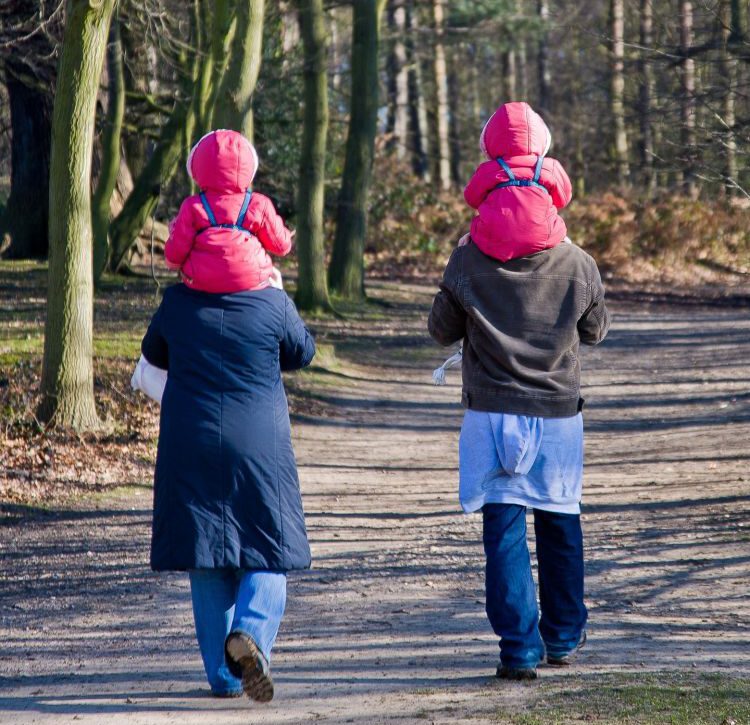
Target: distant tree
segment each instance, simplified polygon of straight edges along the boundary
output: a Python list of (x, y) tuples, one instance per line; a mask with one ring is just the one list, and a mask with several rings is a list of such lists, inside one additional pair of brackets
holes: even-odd
[(111, 22), (110, 40), (107, 50), (107, 84), (108, 88), (107, 109), (102, 136), (102, 159), (98, 182), (92, 200), (92, 222), (94, 247), (93, 260), (94, 282), (96, 286), (109, 260), (109, 237), (110, 203), (116, 185), (121, 159), (121, 133), (125, 110), (125, 87), (123, 61), (123, 50), (121, 41), (119, 20), (115, 17)]
[(332, 290), (345, 298), (357, 300), (364, 298), (364, 249), (367, 224), (367, 202), (372, 172), (375, 136), (377, 129), (378, 89), (378, 49), (381, 17), (385, 0), (354, 0), (353, 13), (350, 113), (343, 175), (337, 210), (335, 238), (329, 272), (329, 284)]
[(437, 180), (443, 190), (449, 189), (451, 185), (450, 150), (449, 137), (449, 113), (448, 82), (444, 41), (444, 29), (445, 25), (444, 10), (444, 0), (432, 0), (433, 22), (433, 28), (435, 36), (434, 53), (434, 79), (436, 91), (436, 120)]
[(11, 171), (10, 195), (0, 218), (0, 250), (4, 242), (9, 245), (3, 255), (10, 258), (46, 257), (48, 248), (48, 210), (46, 202), (48, 194), (53, 92), (56, 75), (56, 52), (64, 14), (62, 3), (40, 3), (35, 0), (16, 0), (12, 2), (0, 2), (0, 78), (7, 88), (10, 115)]
[(653, 68), (653, 59), (648, 55), (653, 43), (653, 0), (640, 0), (640, 36), (641, 54), (639, 62), (640, 79), (639, 98), (639, 115), (640, 137), (639, 145), (641, 173), (644, 187), (648, 192), (652, 192), (655, 186), (656, 178), (654, 171), (654, 146), (652, 122), (652, 107), (655, 88)]
[(213, 124), (217, 127), (231, 128), (240, 132), (252, 141), (254, 135), (252, 99), (261, 66), (264, 10), (265, 0), (237, 0), (236, 11), (236, 26), (229, 56), (229, 63), (221, 81), (221, 85), (216, 98)]
[(53, 110), (49, 208), (50, 215), (49, 278), (41, 388), (42, 398), (38, 412), (40, 419), (80, 431), (94, 429), (101, 425), (95, 407), (93, 389), (93, 298), (91, 204), (91, 168), (97, 95), (111, 17), (115, 0), (69, 0)]
[(696, 127), (695, 61), (691, 54), (693, 43), (693, 13), (691, 0), (680, 0), (679, 20), (680, 24), (680, 49), (682, 56), (681, 80), (682, 84), (681, 103), (681, 135), (683, 158), (682, 180), (685, 193), (689, 196), (694, 198), (698, 191), (695, 175)]
[(610, 0), (611, 49), (611, 111), (614, 135), (613, 148), (617, 182), (621, 186), (628, 184), (629, 172), (628, 145), (626, 128), (624, 96), (625, 88), (624, 65), (624, 13), (623, 0)]
[(297, 0), (301, 33), (304, 51), (304, 112), (298, 195), (297, 200), (297, 227), (298, 281), (295, 301), (302, 310), (330, 309), (325, 266), (325, 251), (324, 212), (326, 144), (328, 125), (328, 82), (326, 70), (327, 55), (325, 18), (322, 0)]

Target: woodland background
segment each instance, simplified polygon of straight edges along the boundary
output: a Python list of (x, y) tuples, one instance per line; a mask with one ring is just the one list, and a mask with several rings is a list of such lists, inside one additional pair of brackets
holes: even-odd
[[(484, 122), (503, 101), (526, 100), (540, 111), (553, 132), (552, 151), (573, 179), (576, 200), (564, 213), (572, 239), (596, 256), (608, 282), (661, 286), (678, 293), (697, 286), (721, 295), (746, 282), (750, 269), (748, 136), (750, 132), (750, 43), (747, 0), (450, 0), (355, 0), (351, 2), (235, 0), (101, 0), (7, 0), (0, 5), (0, 249), (5, 260), (40, 259), (47, 277), (46, 315), (10, 321), (15, 326), (45, 323), (39, 402), (33, 404), (35, 425), (57, 423), (82, 431), (100, 427), (93, 391), (95, 289), (99, 300), (108, 283), (150, 273), (157, 285), (166, 226), (192, 188), (183, 165), (191, 145), (212, 127), (236, 128), (254, 140), (262, 162), (254, 186), (270, 196), (296, 234), (296, 253), (281, 263), (299, 308), (312, 314), (345, 314), (366, 300), (366, 277), (435, 279), (457, 239), (466, 232), (472, 215), (461, 192), (479, 159), (478, 138)], [(11, 333), (3, 354), (18, 353), (17, 333)], [(13, 260), (4, 267), (13, 280)]]

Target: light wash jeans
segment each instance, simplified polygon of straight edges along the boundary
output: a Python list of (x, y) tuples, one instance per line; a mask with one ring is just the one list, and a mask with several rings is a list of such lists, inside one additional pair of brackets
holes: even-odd
[(223, 695), (242, 692), (241, 680), (231, 674), (226, 663), (224, 646), (226, 638), (231, 632), (241, 632), (251, 637), (269, 661), (286, 604), (286, 574), (282, 572), (217, 569), (202, 569), (189, 571), (196, 633), (208, 681), (214, 695)]

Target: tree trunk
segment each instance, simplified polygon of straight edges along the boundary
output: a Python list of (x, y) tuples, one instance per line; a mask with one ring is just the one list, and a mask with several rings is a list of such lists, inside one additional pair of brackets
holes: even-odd
[(695, 61), (688, 55), (693, 44), (693, 17), (691, 0), (680, 0), (680, 44), (682, 56), (682, 77), (681, 117), (682, 127), (681, 140), (685, 162), (682, 176), (684, 192), (691, 198), (695, 198), (698, 192), (695, 175), (695, 150), (696, 105), (695, 86)]
[(106, 266), (109, 256), (109, 235), (110, 203), (117, 181), (120, 165), (121, 132), (125, 109), (125, 92), (122, 45), (120, 37), (120, 24), (118, 18), (113, 18), (110, 34), (110, 42), (107, 49), (108, 83), (108, 98), (107, 115), (102, 135), (102, 164), (98, 183), (92, 199), (93, 257), (93, 272), (95, 285), (97, 285)]
[(737, 60), (730, 54), (728, 49), (731, 31), (731, 0), (722, 0), (721, 15), (722, 41), (719, 70), (723, 82), (722, 123), (724, 129), (724, 164), (723, 173), (725, 180), (724, 190), (730, 195), (736, 191), (738, 183), (737, 142), (735, 127), (736, 121), (736, 113), (735, 104), (737, 80)]
[(641, 46), (640, 67), (639, 112), (640, 134), (640, 161), (644, 187), (649, 194), (655, 190), (656, 178), (654, 171), (654, 153), (652, 119), (652, 106), (654, 95), (654, 76), (650, 52), (653, 42), (653, 0), (640, 0), (640, 42)]
[(437, 180), (443, 190), (448, 190), (451, 186), (450, 151), (449, 142), (449, 116), (447, 72), (444, 41), (444, 0), (432, 0), (435, 39), (434, 54), (434, 77), (436, 92)]
[(617, 183), (622, 187), (627, 186), (629, 174), (628, 146), (625, 121), (624, 100), (625, 79), (624, 74), (624, 23), (623, 0), (611, 0), (610, 7), (610, 15), (612, 46), (611, 88), (611, 110), (614, 133), (613, 146)]
[[(207, 0), (194, 0), (193, 12), (197, 43), (198, 73), (193, 98), (193, 114), (196, 120), (195, 140), (210, 130), (213, 109), (211, 105), (214, 61), (212, 52), (211, 41), (214, 26), (218, 23), (212, 12), (212, 4)], [(188, 136), (188, 142), (192, 143), (192, 138)]]
[(503, 51), (501, 58), (501, 64), (502, 68), (504, 101), (509, 102), (518, 100), (517, 93), (516, 60), (516, 55), (514, 50)]
[(551, 102), (551, 76), (549, 66), (549, 43), (548, 36), (549, 14), (549, 4), (548, 0), (538, 0), (537, 10), (541, 28), (539, 39), (539, 45), (537, 69), (538, 79), (539, 107), (543, 114), (550, 115), (552, 111)]
[(49, 93), (13, 76), (14, 66), (10, 61), (6, 66), (6, 84), (9, 100), (11, 131), (11, 185), (10, 194), (0, 222), (0, 243), (7, 234), (10, 244), (4, 253), (5, 258), (19, 258), (46, 257), (48, 249), (48, 208), (51, 131), (52, 99)]
[(234, 129), (252, 141), (254, 133), (252, 105), (252, 98), (256, 85), (262, 58), (262, 49), (264, 6), (264, 0), (238, 0), (235, 32), (231, 48), (229, 64), (224, 74), (216, 102), (214, 116), (214, 127)]
[(462, 180), (461, 165), (462, 161), (461, 146), (461, 130), (457, 110), (460, 106), (459, 81), (457, 75), (457, 55), (465, 49), (458, 47), (454, 49), (453, 61), (450, 65), (450, 70), (448, 76), (449, 106), (451, 110), (449, 121), (450, 159), (451, 181), (454, 186), (461, 186)]
[(405, 159), (408, 148), (407, 128), (408, 124), (409, 98), (407, 60), (405, 41), (406, 29), (406, 10), (402, 0), (394, 0), (391, 4), (389, 10), (389, 28), (393, 37), (388, 66), (389, 74), (389, 100), (388, 131), (391, 135), (390, 148), (394, 150), (398, 159)]
[[(124, 61), (123, 68), (126, 93), (133, 96), (147, 96), (150, 92), (149, 79), (153, 77), (153, 70), (149, 61), (149, 49), (146, 38), (139, 24), (134, 27), (128, 22), (121, 22), (120, 27), (121, 39), (124, 55)], [(123, 133), (123, 146), (125, 158), (131, 173), (137, 178), (143, 170), (148, 160), (148, 153), (149, 141), (146, 135), (133, 131)], [(131, 117), (129, 114), (128, 121), (135, 126), (140, 116)], [(133, 6), (138, 0), (129, 0), (119, 7)], [(133, 104), (127, 103), (126, 108), (126, 113), (130, 114)]]
[(377, 129), (378, 89), (378, 52), (380, 21), (385, 0), (354, 0), (351, 75), (351, 105), (342, 184), (338, 202), (336, 231), (329, 273), (329, 286), (344, 298), (357, 300), (364, 298), (364, 249), (367, 220), (367, 203), (372, 171), (375, 137)]
[(40, 419), (80, 431), (95, 429), (100, 425), (95, 406), (93, 388), (93, 296), (91, 206), (91, 168), (97, 95), (114, 0), (102, 0), (95, 5), (88, 0), (69, 0), (54, 103), (50, 177), (50, 242), (48, 298), (41, 386), (42, 398), (38, 413)]
[(428, 184), (431, 180), (429, 164), (429, 135), (426, 106), (424, 97), (420, 56), (420, 52), (418, 11), (409, 0), (407, 8), (407, 40), (408, 82), (408, 96), (410, 139), (410, 149), (412, 157), (412, 166), (416, 174)]
[(298, 0), (300, 29), (303, 43), (304, 57), (304, 114), (297, 207), (297, 233), (298, 283), (295, 301), (301, 310), (330, 309), (325, 267), (324, 228), (325, 161), (328, 120), (327, 51), (325, 20), (323, 0)]

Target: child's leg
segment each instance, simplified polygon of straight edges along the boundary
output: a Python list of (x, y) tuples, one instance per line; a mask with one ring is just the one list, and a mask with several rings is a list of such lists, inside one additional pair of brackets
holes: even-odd
[(249, 635), (269, 662), (271, 653), (285, 609), (286, 599), (286, 574), (282, 572), (256, 570), (244, 572), (240, 581), (231, 629), (231, 633), (238, 632)]
[(543, 657), (544, 649), (538, 629), (538, 610), (528, 548), (526, 540), (526, 510), (523, 506), (511, 504), (485, 504), (483, 508), (483, 538), (486, 557), (486, 611), (494, 632), (500, 637), (501, 664), (510, 668), (534, 668)]
[(213, 694), (218, 695), (242, 693), (241, 681), (230, 673), (225, 660), (224, 645), (234, 613), (237, 588), (235, 571), (216, 569), (214, 570), (194, 570), (189, 572), (196, 633), (208, 681)]
[(580, 522), (580, 515), (555, 513), (539, 510), (534, 511), (541, 611), (540, 631), (544, 640), (548, 656), (562, 656), (574, 650), (580, 639), (587, 619), (587, 612), (584, 602), (584, 574), (582, 532)]

